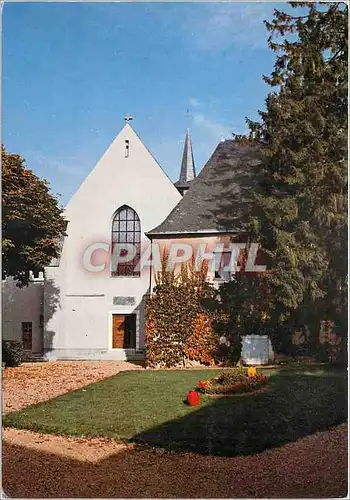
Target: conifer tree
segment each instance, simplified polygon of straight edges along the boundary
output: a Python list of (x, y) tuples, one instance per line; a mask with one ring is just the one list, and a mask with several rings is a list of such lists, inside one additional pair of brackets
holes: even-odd
[(345, 330), (347, 310), (347, 112), (348, 7), (341, 3), (290, 3), (295, 8), (303, 8), (304, 13), (296, 16), (275, 9), (273, 22), (265, 22), (270, 34), (268, 41), (270, 48), (277, 53), (272, 74), (263, 78), (273, 88), (266, 100), (266, 110), (260, 112), (261, 122), (255, 123), (248, 120), (252, 137), (263, 143), (263, 175), (262, 191), (256, 197), (260, 215), (252, 220), (253, 233), (261, 240), (269, 268), (267, 275), (270, 292), (274, 299), (275, 320), (295, 318), (297, 322), (307, 324), (316, 337), (321, 319), (330, 319)]

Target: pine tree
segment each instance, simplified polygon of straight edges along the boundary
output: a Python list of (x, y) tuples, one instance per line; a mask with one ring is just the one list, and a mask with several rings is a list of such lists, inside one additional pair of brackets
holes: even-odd
[(290, 3), (295, 8), (303, 7), (305, 14), (294, 16), (275, 9), (273, 22), (265, 22), (270, 33), (268, 44), (277, 55), (272, 74), (263, 78), (273, 89), (266, 99), (266, 110), (260, 112), (261, 122), (255, 123), (248, 120), (252, 136), (263, 143), (263, 175), (262, 190), (256, 197), (261, 214), (252, 221), (253, 232), (262, 242), (269, 269), (267, 277), (270, 293), (274, 298), (275, 321), (294, 319), (301, 324), (307, 323), (316, 337), (321, 319), (331, 319), (345, 330), (347, 307), (347, 60), (348, 7), (341, 3)]

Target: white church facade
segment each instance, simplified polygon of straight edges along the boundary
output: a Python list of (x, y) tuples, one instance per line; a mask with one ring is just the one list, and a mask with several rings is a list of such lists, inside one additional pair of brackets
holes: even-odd
[(42, 354), (46, 360), (67, 359), (134, 359), (142, 356), (144, 349), (145, 312), (145, 300), (150, 291), (150, 267), (135, 272), (132, 262), (121, 264), (115, 269), (111, 268), (109, 254), (114, 244), (127, 242), (133, 244), (136, 250), (135, 261), (150, 243), (145, 234), (161, 223), (181, 199), (180, 193), (139, 138), (127, 120), (124, 127), (66, 206), (64, 216), (68, 223), (59, 258), (52, 262), (39, 277), (34, 278), (28, 287), (19, 289), (9, 277), (3, 283), (3, 339), (8, 340), (21, 340), (27, 352)]

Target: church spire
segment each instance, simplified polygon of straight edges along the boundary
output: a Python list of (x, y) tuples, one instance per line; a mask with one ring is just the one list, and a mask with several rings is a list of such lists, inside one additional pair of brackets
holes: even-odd
[(187, 129), (183, 154), (182, 159), (180, 174), (179, 180), (174, 184), (182, 195), (189, 189), (189, 184), (196, 176), (194, 160), (192, 146), (189, 129)]
[(191, 141), (189, 128), (187, 130), (181, 166), (179, 181), (184, 182), (189, 182), (194, 179), (196, 175), (195, 170), (194, 160)]

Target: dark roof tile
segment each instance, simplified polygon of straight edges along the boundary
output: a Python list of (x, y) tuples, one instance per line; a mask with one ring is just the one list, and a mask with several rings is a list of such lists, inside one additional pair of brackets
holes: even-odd
[(151, 238), (158, 235), (177, 234), (181, 233), (186, 234), (224, 232), (239, 232), (244, 230), (244, 224), (252, 209), (252, 187), (258, 180), (259, 167), (261, 162), (261, 146), (255, 143), (243, 143), (232, 140), (227, 140), (220, 143), (211, 157), (197, 177), (191, 183), (190, 188), (166, 219), (158, 226), (147, 233)]

